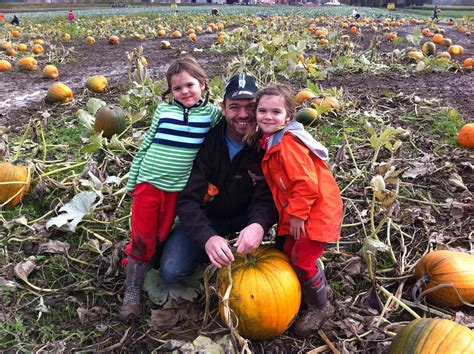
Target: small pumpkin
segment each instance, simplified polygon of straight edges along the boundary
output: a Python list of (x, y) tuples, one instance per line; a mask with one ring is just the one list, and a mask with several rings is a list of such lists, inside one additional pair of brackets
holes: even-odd
[(46, 99), (47, 102), (52, 104), (57, 103), (67, 103), (72, 101), (73, 99), (73, 93), (71, 89), (66, 85), (62, 83), (55, 83), (51, 85), (51, 86), (48, 90), (47, 94)]
[(163, 37), (166, 36), (166, 31), (164, 29), (160, 29), (157, 33), (158, 38), (159, 37)]
[(448, 51), (444, 51), (439, 53), (435, 56), (437, 57), (435, 58), (442, 59), (449, 61), (451, 58), (451, 56)]
[(225, 41), (225, 34), (219, 34), (217, 39), (217, 43), (219, 44), (223, 44)]
[(161, 41), (160, 44), (161, 49), (167, 49), (171, 48), (171, 43), (168, 41)]
[(40, 44), (34, 44), (32, 48), (32, 53), (35, 54), (42, 54), (44, 53), (44, 49), (42, 45)]
[(32, 42), (35, 44), (39, 44), (42, 45), (44, 44), (44, 40), (42, 39), (36, 39)]
[(16, 38), (18, 38), (20, 36), (20, 32), (17, 30), (13, 30), (11, 33), (11, 37)]
[(188, 37), (191, 41), (195, 41), (197, 40), (197, 36), (196, 33), (192, 32), (194, 33), (190, 33), (188, 36)]
[(317, 110), (313, 108), (302, 108), (297, 112), (296, 116), (296, 120), (301, 123), (305, 125), (309, 125), (315, 121), (319, 116), (319, 114)]
[(19, 204), (28, 191), (30, 186), (31, 178), (29, 169), (25, 166), (8, 162), (0, 163), (0, 205), (6, 203), (4, 207), (13, 207)]
[(414, 298), (421, 285), (424, 291), (441, 285), (445, 285), (427, 294), (428, 300), (433, 303), (441, 306), (456, 307), (462, 306), (463, 304), (459, 297), (460, 296), (464, 302), (474, 303), (474, 255), (466, 253), (447, 250), (437, 250), (427, 254), (418, 261), (415, 268), (415, 276), (418, 280), (413, 290)]
[(7, 48), (9, 49), (6, 49), (6, 55), (9, 56), (16, 56), (17, 52), (16, 53), (15, 49), (11, 48)]
[(180, 38), (182, 37), (182, 33), (179, 31), (178, 30), (174, 31), (171, 35), (171, 38), (176, 39)]
[(424, 55), (423, 52), (419, 51), (411, 51), (407, 53), (407, 57), (416, 61), (420, 61), (424, 59)]
[(474, 65), (474, 58), (472, 57), (468, 58), (466, 58), (463, 63), (463, 66), (466, 68), (472, 68)]
[(26, 51), (27, 49), (27, 45), (24, 43), (20, 43), (19, 45), (18, 43), (17, 50), (20, 51)]
[(21, 70), (32, 71), (36, 71), (38, 68), (37, 60), (31, 57), (23, 57), (18, 63), (18, 65)]
[(441, 44), (439, 45), (443, 44), (443, 35), (439, 33), (438, 33), (434, 35), (432, 39), (435, 44)]
[[(474, 148), (474, 123), (466, 123), (460, 130), (458, 134), (458, 144), (461, 146), (470, 148)], [(471, 64), (471, 68), (472, 66), (474, 64)]]
[(71, 35), (67, 33), (64, 33), (62, 37), (63, 40), (65, 41), (69, 41), (71, 39)]
[(118, 106), (107, 105), (102, 107), (96, 112), (95, 119), (94, 128), (97, 133), (103, 132), (103, 136), (110, 139), (114, 134), (119, 134), (123, 132), (126, 128), (127, 124), (125, 114), (125, 112)]
[(6, 71), (11, 70), (12, 66), (10, 62), (6, 60), (0, 60), (0, 72), (2, 72)]
[(340, 105), (338, 100), (334, 97), (330, 96), (319, 95), (315, 97), (310, 100), (312, 107), (323, 106), (331, 109), (338, 110), (340, 109)]
[(388, 33), (386, 35), (386, 39), (390, 41), (393, 41), (396, 37), (397, 39), (397, 33), (393, 32)]
[[(232, 322), (237, 325), (238, 332), (245, 338), (256, 340), (270, 339), (285, 332), (292, 322), (299, 309), (301, 301), (301, 289), (299, 281), (286, 255), (280, 251), (269, 245), (259, 247), (252, 255), (241, 256), (237, 254), (234, 262), (218, 271), (218, 279), (219, 285), (218, 290), (220, 295), (224, 296), (229, 283), (228, 274), (230, 268), (233, 283), (228, 304), (231, 310), (231, 316), (238, 318)], [(225, 322), (224, 306), (221, 301), (219, 308), (221, 318)]]
[(427, 55), (430, 56), (434, 55), (436, 51), (436, 45), (432, 42), (425, 42), (422, 47), (422, 52)]
[(108, 82), (106, 77), (101, 75), (96, 75), (91, 77), (86, 80), (85, 87), (89, 90), (95, 93), (101, 93), (105, 92), (108, 86)]
[(434, 354), (457, 353), (470, 353), (474, 352), (474, 332), (465, 326), (447, 319), (440, 319), (420, 318), (412, 321), (397, 334), (391, 344), (389, 354), (401, 354), (412, 353), (416, 354), (427, 353)]
[(112, 45), (118, 45), (120, 42), (120, 38), (117, 36), (111, 35), (113, 36), (109, 36), (108, 41), (109, 44)]
[(90, 44), (94, 44), (96, 42), (95, 38), (91, 36), (87, 36), (86, 39), (86, 43)]
[(307, 89), (303, 89), (296, 94), (294, 98), (295, 102), (299, 105), (302, 105), (304, 102), (313, 98), (316, 96), (313, 92)]
[(43, 70), (43, 77), (49, 79), (55, 79), (59, 76), (59, 72), (56, 66), (52, 65), (46, 65)]
[(453, 56), (458, 55), (462, 55), (464, 52), (464, 48), (462, 46), (458, 45), (452, 45), (448, 48), (448, 52)]

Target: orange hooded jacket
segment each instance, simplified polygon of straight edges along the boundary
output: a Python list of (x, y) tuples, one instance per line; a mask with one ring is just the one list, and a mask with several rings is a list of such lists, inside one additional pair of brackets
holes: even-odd
[(306, 238), (322, 242), (336, 242), (340, 237), (343, 207), (339, 189), (331, 172), (325, 163), (318, 157), (299, 139), (289, 132), (285, 132), (280, 142), (269, 148), (262, 161), (262, 168), (264, 176), (272, 192), (273, 198), (279, 214), (279, 218), (277, 236), (290, 235), (290, 217), (296, 217), (305, 220)]

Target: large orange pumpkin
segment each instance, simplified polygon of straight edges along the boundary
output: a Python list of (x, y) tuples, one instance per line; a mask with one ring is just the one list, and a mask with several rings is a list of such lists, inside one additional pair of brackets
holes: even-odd
[[(299, 309), (301, 302), (301, 289), (299, 281), (285, 254), (269, 245), (259, 247), (252, 255), (242, 256), (237, 255), (235, 261), (228, 266), (221, 268), (218, 273), (219, 287), (219, 294), (223, 297), (229, 284), (228, 273), (230, 266), (233, 285), (229, 299), (229, 305), (233, 322), (237, 327), (238, 332), (245, 338), (256, 340), (270, 339), (285, 332), (291, 324)], [(225, 323), (224, 306), (221, 301), (219, 308), (221, 317)]]
[(34, 71), (36, 71), (38, 68), (37, 60), (31, 57), (25, 57), (21, 59), (20, 60), (18, 64), (18, 65), (21, 70)]
[(49, 89), (47, 93), (46, 101), (49, 103), (67, 103), (72, 101), (73, 99), (73, 93), (71, 89), (66, 85), (62, 83), (54, 83)]
[(59, 76), (59, 72), (56, 66), (49, 64), (50, 65), (46, 65), (43, 70), (43, 77), (46, 78), (51, 79), (55, 79)]
[(120, 38), (118, 36), (112, 35), (113, 36), (109, 36), (108, 41), (109, 44), (112, 45), (118, 45), (120, 42)]
[(458, 134), (458, 144), (462, 146), (470, 148), (474, 148), (474, 123), (466, 123), (461, 129)]
[(474, 332), (468, 328), (453, 321), (446, 319), (440, 319), (420, 318), (412, 321), (399, 332), (395, 337), (390, 347), (390, 354), (422, 354), (426, 353), (435, 354), (458, 353), (474, 353)]
[(448, 48), (448, 52), (452, 55), (462, 55), (464, 52), (464, 48), (462, 46), (458, 45), (452, 45)]
[(435, 290), (427, 294), (428, 300), (433, 303), (441, 306), (458, 307), (463, 305), (457, 294), (458, 292), (464, 302), (474, 303), (474, 255), (466, 253), (447, 250), (437, 250), (427, 254), (419, 260), (415, 268), (415, 275), (418, 281), (414, 288), (414, 294), (418, 289), (419, 285), (423, 285), (423, 290), (427, 290), (435, 287), (439, 285), (446, 285)]
[(31, 178), (29, 169), (26, 166), (13, 164), (9, 162), (0, 163), (0, 205), (6, 203), (5, 207), (13, 207), (19, 204), (28, 191), (30, 186)]
[(304, 103), (304, 102), (313, 98), (316, 96), (313, 92), (307, 89), (303, 89), (296, 94), (294, 98), (295, 102), (300, 105)]

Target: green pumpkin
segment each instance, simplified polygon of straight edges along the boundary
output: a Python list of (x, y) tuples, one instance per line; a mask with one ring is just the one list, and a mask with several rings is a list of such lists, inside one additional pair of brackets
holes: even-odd
[(304, 125), (309, 125), (313, 123), (319, 116), (319, 114), (317, 110), (312, 108), (302, 108), (297, 112), (296, 116), (296, 120)]
[(114, 134), (119, 134), (123, 132), (126, 128), (127, 124), (125, 114), (125, 112), (118, 106), (107, 105), (102, 107), (96, 112), (94, 128), (97, 133), (103, 132), (103, 136), (110, 139)]

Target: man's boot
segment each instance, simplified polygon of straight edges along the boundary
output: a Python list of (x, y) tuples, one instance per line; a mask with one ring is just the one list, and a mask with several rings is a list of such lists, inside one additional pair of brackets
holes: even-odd
[(334, 308), (328, 301), (328, 295), (329, 287), (323, 270), (320, 266), (316, 275), (302, 284), (303, 299), (308, 306), (308, 308), (295, 323), (293, 327), (294, 332), (299, 336), (304, 337), (314, 334), (320, 329), (326, 319), (334, 312)]
[(121, 306), (119, 315), (121, 320), (125, 322), (131, 321), (140, 317), (142, 313), (141, 294), (141, 288), (146, 274), (149, 268), (149, 264), (145, 262), (135, 261), (130, 257), (128, 257), (128, 262), (126, 268), (125, 291), (122, 306)]

